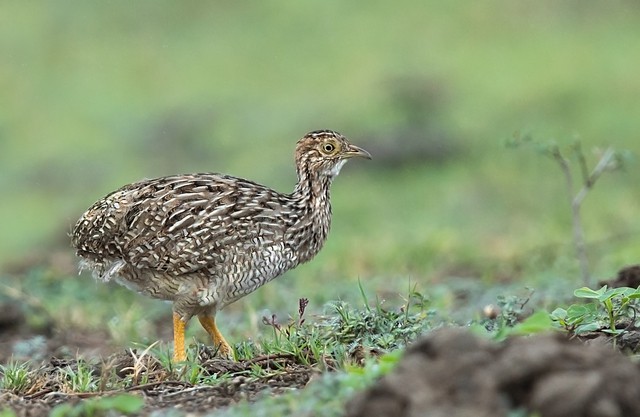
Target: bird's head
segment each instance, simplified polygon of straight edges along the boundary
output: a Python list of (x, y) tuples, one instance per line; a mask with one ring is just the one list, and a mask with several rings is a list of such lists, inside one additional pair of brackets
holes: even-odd
[(307, 169), (316, 174), (330, 177), (334, 177), (339, 174), (340, 170), (347, 160), (353, 157), (359, 157), (371, 159), (371, 155), (363, 149), (357, 146), (350, 144), (344, 136), (334, 131), (328, 130), (317, 130), (309, 133), (299, 140), (296, 147), (295, 154), (296, 166), (300, 169)]

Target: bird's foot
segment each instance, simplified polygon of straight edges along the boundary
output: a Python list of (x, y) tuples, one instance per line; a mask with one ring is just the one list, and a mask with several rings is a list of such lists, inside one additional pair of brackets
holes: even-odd
[(236, 359), (235, 354), (233, 349), (227, 342), (223, 340), (218, 346), (216, 346), (217, 349), (216, 354), (219, 358), (227, 360), (234, 361), (235, 363)]

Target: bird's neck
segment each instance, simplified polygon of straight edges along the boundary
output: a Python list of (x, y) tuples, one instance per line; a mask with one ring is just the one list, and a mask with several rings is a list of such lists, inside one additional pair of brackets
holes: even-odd
[(299, 203), (314, 212), (318, 208), (326, 206), (330, 206), (330, 187), (333, 180), (333, 176), (324, 175), (313, 171), (307, 166), (303, 166), (297, 171), (298, 181), (292, 195)]
[(334, 176), (323, 175), (313, 171), (307, 166), (303, 165), (298, 168), (298, 181), (291, 196), (296, 208), (297, 219), (290, 229), (292, 240), (299, 256), (300, 263), (310, 260), (322, 247), (327, 237), (330, 228), (331, 220), (330, 187)]

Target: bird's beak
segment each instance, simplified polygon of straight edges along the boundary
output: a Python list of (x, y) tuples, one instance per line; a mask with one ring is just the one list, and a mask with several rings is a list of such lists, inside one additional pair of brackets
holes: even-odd
[(363, 149), (357, 146), (350, 144), (349, 144), (345, 151), (343, 153), (343, 157), (345, 158), (360, 157), (368, 159), (372, 159), (370, 153)]

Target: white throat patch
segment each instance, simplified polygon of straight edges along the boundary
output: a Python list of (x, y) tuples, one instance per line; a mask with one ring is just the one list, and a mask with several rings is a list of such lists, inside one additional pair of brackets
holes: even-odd
[(346, 159), (341, 159), (329, 172), (329, 176), (333, 177), (337, 176), (340, 172), (340, 171), (343, 166), (347, 161)]

